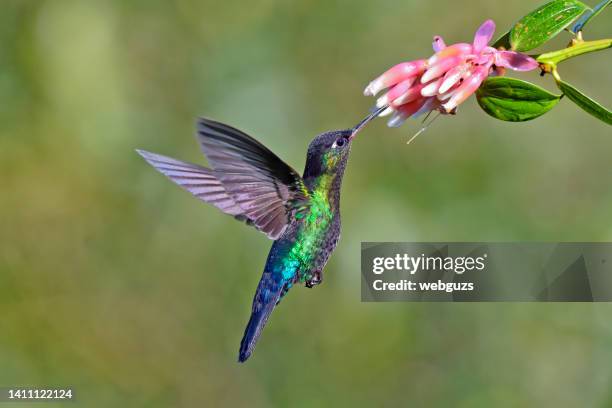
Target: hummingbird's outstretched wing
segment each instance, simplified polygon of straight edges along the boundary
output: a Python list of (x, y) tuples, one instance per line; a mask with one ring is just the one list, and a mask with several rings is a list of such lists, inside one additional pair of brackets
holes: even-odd
[(222, 184), (215, 176), (212, 170), (204, 167), (193, 164), (180, 161), (172, 158), (142, 150), (136, 151), (150, 164), (156, 169), (177, 184), (200, 199), (217, 207), (222, 211), (239, 219), (245, 218), (242, 210), (225, 190)]
[(244, 216), (271, 239), (276, 239), (282, 234), (297, 212), (301, 211), (309, 205), (309, 194), (300, 175), (263, 145), (243, 132), (222, 123), (201, 118), (198, 122), (198, 139), (215, 175), (227, 193), (242, 210)]
[(306, 208), (309, 204), (309, 194), (300, 176), (266, 147), (241, 131), (215, 121), (201, 119), (198, 123), (198, 139), (214, 170), (142, 150), (136, 150), (151, 165), (174, 182), (202, 200), (215, 206), (224, 212), (257, 228), (274, 240), (282, 234), (297, 212)]

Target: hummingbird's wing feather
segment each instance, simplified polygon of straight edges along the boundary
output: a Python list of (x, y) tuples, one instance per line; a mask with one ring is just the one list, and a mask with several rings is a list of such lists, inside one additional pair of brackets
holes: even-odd
[(199, 119), (198, 124), (198, 138), (202, 148), (215, 174), (227, 192), (256, 227), (272, 239), (276, 239), (281, 235), (297, 213), (309, 205), (309, 194), (300, 175), (263, 145), (248, 135), (230, 126), (207, 119)]
[(239, 218), (244, 217), (243, 211), (227, 193), (221, 182), (216, 178), (211, 170), (197, 165), (180, 161), (172, 158), (141, 150), (136, 150), (148, 163), (175, 183), (200, 199), (215, 206), (225, 213)]

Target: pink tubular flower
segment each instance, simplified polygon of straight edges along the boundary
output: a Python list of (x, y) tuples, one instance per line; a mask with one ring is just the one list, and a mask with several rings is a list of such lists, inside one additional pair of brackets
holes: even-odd
[(538, 64), (534, 59), (524, 54), (513, 51), (498, 50), (488, 45), (495, 31), (495, 23), (491, 20), (486, 20), (477, 31), (472, 44), (458, 43), (447, 46), (441, 36), (435, 36), (432, 44), (435, 54), (428, 59), (405, 62), (396, 65), (371, 82), (364, 91), (365, 96), (374, 96), (384, 89), (388, 89), (386, 93), (377, 100), (377, 107), (389, 106), (381, 116), (393, 113), (387, 125), (397, 127), (410, 117), (437, 110), (444, 114), (454, 113), (459, 105), (475, 92), (485, 79), (500, 67), (508, 68), (519, 71), (529, 71), (537, 68)]

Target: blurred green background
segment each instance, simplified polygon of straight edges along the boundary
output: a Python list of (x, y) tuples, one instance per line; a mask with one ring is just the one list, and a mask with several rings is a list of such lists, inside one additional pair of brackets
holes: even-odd
[[(374, 102), (360, 95), (366, 83), (395, 62), (431, 55), (431, 36), (441, 33), (448, 43), (469, 40), (483, 19), (494, 18), (500, 33), (539, 3), (524, 0), (511, 2), (397, 1), (161, 1), (3, 0), (0, 23), (0, 385), (74, 386), (81, 407), (299, 406), (612, 406), (612, 304), (365, 304), (360, 302), (360, 241), (612, 241), (612, 129), (564, 100), (550, 113), (532, 122), (508, 124), (486, 116), (471, 98), (456, 117), (442, 117), (409, 147), (405, 143), (419, 127), (414, 120), (395, 130), (376, 120), (354, 144), (342, 192), (343, 237), (326, 270), (325, 284), (312, 290), (295, 288), (275, 312), (252, 359), (245, 365), (236, 364), (238, 346), (270, 243), (263, 235), (203, 204), (156, 173), (133, 150), (141, 148), (204, 164), (194, 137), (194, 119), (201, 115), (224, 121), (249, 132), (301, 171), (308, 142), (317, 132), (354, 126)], [(560, 67), (563, 78), (608, 106), (612, 106), (609, 52), (569, 60)], [(610, 37), (611, 13), (603, 14), (587, 28), (586, 39)], [(554, 90), (551, 77), (523, 76)], [(564, 45), (569, 38), (564, 34), (546, 49)]]

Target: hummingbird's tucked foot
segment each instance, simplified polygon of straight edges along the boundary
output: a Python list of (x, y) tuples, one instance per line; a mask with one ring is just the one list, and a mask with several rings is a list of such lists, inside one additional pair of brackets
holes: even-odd
[(323, 279), (323, 274), (321, 270), (318, 270), (313, 272), (312, 276), (310, 279), (306, 280), (305, 285), (308, 288), (312, 288), (322, 283)]

